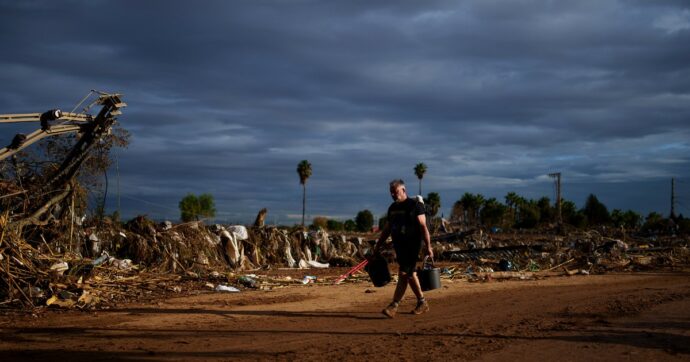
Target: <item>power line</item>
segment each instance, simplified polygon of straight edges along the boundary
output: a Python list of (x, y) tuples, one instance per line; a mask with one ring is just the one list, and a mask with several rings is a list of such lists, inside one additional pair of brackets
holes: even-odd
[(677, 201), (677, 203), (682, 209), (690, 211), (690, 207), (689, 207), (685, 204), (681, 202)]
[(169, 210), (177, 212), (179, 211), (179, 209), (170, 207), (171, 206), (165, 205), (164, 205), (153, 202), (138, 198), (124, 195), (121, 195), (122, 198), (124, 198), (128, 199), (145, 203), (151, 205), (163, 208)]

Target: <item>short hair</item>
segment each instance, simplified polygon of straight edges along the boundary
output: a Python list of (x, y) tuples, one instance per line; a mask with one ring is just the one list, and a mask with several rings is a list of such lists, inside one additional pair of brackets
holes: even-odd
[(396, 180), (392, 180), (389, 184), (391, 188), (396, 188), (400, 186), (405, 187), (405, 184), (403, 180), (401, 179), (394, 179)]

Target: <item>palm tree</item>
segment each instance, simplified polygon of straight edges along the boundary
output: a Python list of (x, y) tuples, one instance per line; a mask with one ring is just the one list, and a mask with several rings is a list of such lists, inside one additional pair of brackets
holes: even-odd
[(470, 192), (465, 192), (462, 196), (460, 200), (457, 201), (461, 204), (464, 216), (464, 220), (467, 225), (471, 224), (473, 220), (474, 211), (473, 206), (474, 202), (473, 201), (473, 194), (469, 193)]
[(297, 172), (300, 178), (300, 183), (303, 187), (303, 198), (302, 223), (302, 227), (304, 227), (305, 223), (306, 195), (306, 182), (308, 178), (312, 175), (312, 171), (311, 164), (306, 160), (302, 160), (297, 167)]
[(508, 192), (505, 197), (505, 199), (506, 205), (510, 208), (511, 212), (515, 206), (516, 206), (517, 202), (518, 195), (514, 192)]
[(415, 166), (414, 170), (415, 174), (419, 180), (419, 195), (422, 195), (422, 189), (421, 185), (423, 177), (427, 170), (427, 166), (423, 163), (419, 163)]
[(467, 223), (466, 222), (466, 218), (464, 204), (460, 201), (462, 200), (457, 200), (453, 205), (451, 212), (451, 216), (450, 217), (452, 221), (459, 221)]
[(506, 194), (505, 199), (506, 203), (508, 206), (512, 215), (514, 224), (518, 223), (520, 219), (519, 211), (521, 206), (528, 202), (527, 200), (514, 192), (510, 192)]
[(514, 192), (508, 192), (505, 197), (505, 201), (507, 206), (508, 206), (510, 214), (513, 219), (513, 224), (516, 222), (517, 218), (516, 212), (517, 208), (518, 200), (519, 196)]
[(479, 223), (479, 219), (481, 207), (484, 203), (485, 199), (483, 195), (477, 194), (475, 195), (467, 192), (463, 194), (463, 195), (459, 201), (467, 214), (467, 219), (468, 223)]
[(435, 217), (437, 214), (441, 206), (441, 201), (440, 196), (437, 192), (432, 192), (427, 195), (426, 203), (429, 208), (430, 212), (429, 213), (431, 217)]
[(475, 222), (477, 223), (481, 223), (480, 213), (481, 209), (484, 204), (486, 200), (482, 194), (475, 194), (473, 198), (473, 208), (475, 215), (474, 214)]
[(500, 203), (497, 199), (492, 197), (484, 201), (483, 205), (480, 212), (480, 218), (483, 224), (490, 227), (500, 226), (503, 222), (503, 218), (508, 208), (504, 205)]

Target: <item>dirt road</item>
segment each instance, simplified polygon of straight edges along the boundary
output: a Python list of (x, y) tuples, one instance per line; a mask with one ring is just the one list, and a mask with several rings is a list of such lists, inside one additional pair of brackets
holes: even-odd
[[(394, 287), (373, 288), (369, 283), (339, 285), (311, 285), (275, 290), (230, 294), (210, 293), (173, 299), (152, 305), (131, 305), (115, 310), (92, 312), (49, 312), (37, 316), (5, 316), (0, 319), (0, 360), (89, 360), (95, 357), (101, 360), (370, 360), (557, 360), (561, 361), (598, 360), (690, 360), (690, 272), (646, 273), (546, 278), (541, 280), (474, 283), (444, 280), (444, 287), (427, 293), (432, 311), (424, 315), (401, 314), (390, 321), (379, 312), (389, 301)], [(400, 309), (404, 312), (412, 309), (415, 300), (405, 299)]]

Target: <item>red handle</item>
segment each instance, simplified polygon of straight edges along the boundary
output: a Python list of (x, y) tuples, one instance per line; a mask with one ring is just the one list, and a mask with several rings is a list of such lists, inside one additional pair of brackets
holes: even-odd
[(368, 260), (366, 258), (365, 260), (361, 262), (335, 280), (334, 284), (338, 284), (352, 274), (363, 268), (368, 264)]

